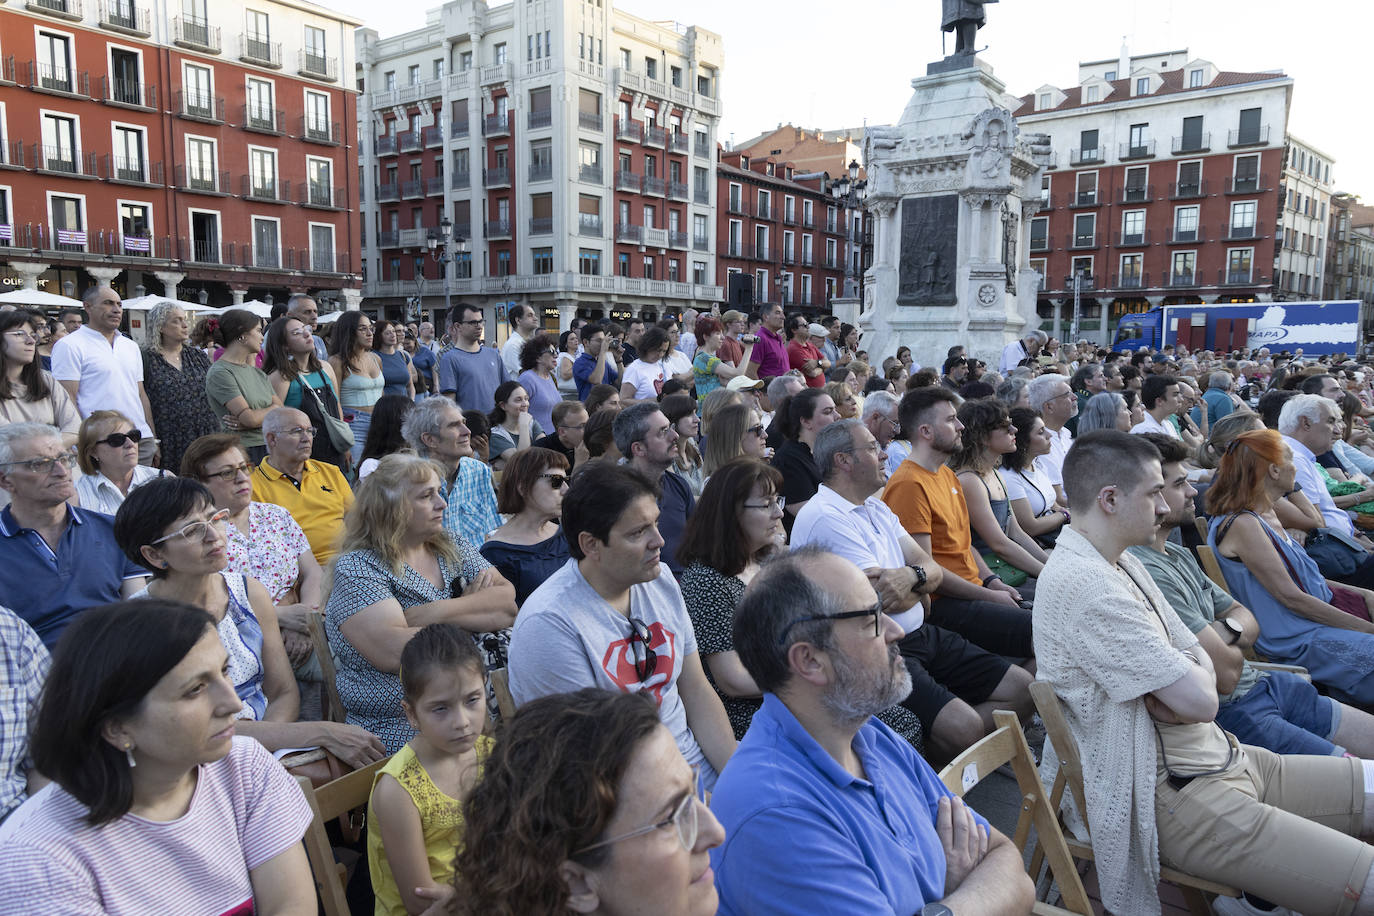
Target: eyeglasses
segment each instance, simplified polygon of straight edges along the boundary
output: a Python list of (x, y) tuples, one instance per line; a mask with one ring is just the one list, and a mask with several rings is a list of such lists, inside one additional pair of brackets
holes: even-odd
[(128, 441), (132, 441), (136, 443), (140, 442), (142, 438), (142, 432), (136, 428), (127, 432), (115, 432), (102, 439), (96, 440), (95, 445), (104, 444), (114, 448), (120, 448)]
[(201, 479), (207, 481), (212, 478), (217, 478), (227, 483), (232, 482), (237, 478), (240, 473), (250, 477), (254, 466), (246, 462), (230, 466), (219, 471), (203, 475)]
[(886, 417), (881, 417), (882, 421), (891, 426), (894, 437), (900, 433), (901, 427), (899, 422)]
[(176, 531), (151, 542), (149, 546), (155, 546), (176, 537), (180, 537), (189, 542), (204, 541), (211, 532), (217, 532), (219, 526), (223, 525), (230, 515), (229, 509), (221, 509), (213, 514), (208, 520), (191, 522)]
[(587, 424), (584, 420), (583, 424), (571, 425), (564, 424), (557, 427), (558, 429), (577, 430), (585, 430)]
[(317, 429), (313, 427), (294, 427), (282, 431), (283, 434), (290, 435), (299, 438), (314, 438), (317, 434)]
[(746, 503), (741, 506), (746, 509), (765, 510), (770, 511), (775, 510), (780, 513), (784, 511), (786, 501), (784, 496), (778, 496), (762, 504), (754, 504)]
[(631, 617), (629, 621), (632, 627), (630, 642), (632, 646), (638, 645), (643, 647), (643, 660), (638, 657), (642, 654), (635, 650), (634, 667), (640, 683), (646, 682), (655, 672), (659, 657), (650, 646), (652, 635), (644, 621), (638, 618)]
[(670, 826), (675, 827), (678, 839), (685, 851), (691, 852), (695, 845), (698, 835), (699, 822), (698, 817), (699, 805), (704, 806), (705, 802), (699, 769), (694, 769), (694, 789), (675, 808), (670, 816), (663, 820), (611, 838), (597, 842), (574, 852), (573, 857), (590, 851), (628, 839), (648, 834)]
[(310, 338), (312, 335), (311, 330), (307, 327), (303, 327), (293, 331), (287, 332), (287, 336), (305, 339)]
[(21, 467), (33, 473), (44, 476), (51, 474), (58, 463), (69, 471), (76, 465), (76, 456), (69, 452), (56, 456), (8, 462), (0, 465), (0, 467)]
[(746, 431), (760, 437), (765, 437), (765, 427), (761, 424), (757, 424), (748, 428)]
[(552, 489), (557, 490), (569, 484), (569, 479), (568, 475), (553, 473), (539, 475), (540, 479), (548, 480)]
[(484, 319), (475, 319), (473, 320), (467, 320), (456, 322), (461, 325), (476, 326), (484, 324)]
[(24, 343), (31, 343), (37, 340), (37, 336), (26, 331), (11, 331), (5, 332), (5, 336), (15, 339)]
[(882, 626), (882, 603), (878, 603), (867, 609), (843, 612), (831, 615), (818, 615), (799, 618), (790, 622), (784, 629), (777, 640), (778, 647), (785, 646), (787, 637), (793, 627), (804, 623), (826, 621), (834, 621), (872, 616), (873, 620), (873, 635), (875, 639), (881, 636)]

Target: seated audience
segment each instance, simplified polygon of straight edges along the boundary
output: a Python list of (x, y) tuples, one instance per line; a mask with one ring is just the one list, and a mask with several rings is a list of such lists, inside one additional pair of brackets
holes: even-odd
[(589, 414), (584, 405), (577, 400), (565, 400), (553, 406), (551, 413), (552, 432), (532, 443), (533, 447), (551, 450), (561, 454), (571, 468), (577, 464), (577, 453), (582, 447)]
[(75, 446), (81, 417), (67, 389), (56, 382), (37, 357), (36, 335), (41, 321), (33, 313), (17, 310), (0, 313), (0, 420), (7, 424), (27, 422), (51, 425), (60, 430), (64, 446)]
[[(50, 655), (33, 629), (10, 609), (0, 606), (0, 719), (12, 723), (28, 723), (34, 719), (50, 666)], [(0, 736), (0, 823), (29, 796), (47, 783), (33, 768), (29, 755), (29, 731), (27, 727), (16, 727)]]
[(367, 852), (377, 916), (403, 916), (424, 911), (433, 900), (451, 898), (454, 856), (462, 840), (462, 805), (471, 792), (492, 749), (492, 738), (484, 732), (488, 722), (485, 698), (485, 663), (470, 634), (452, 623), (434, 623), (421, 628), (402, 648), (399, 672), (405, 699), (401, 703), (415, 734), (376, 774), (367, 810)]
[(53, 426), (28, 422), (0, 426), (0, 488), (8, 493), (12, 502), (0, 512), (0, 595), (32, 627), (50, 650), (66, 626), (88, 608), (129, 596), (142, 588), (148, 571), (124, 557), (113, 537), (111, 516), (69, 504), (76, 492), (71, 473), (76, 457), (63, 446), (62, 433)]
[(434, 463), (409, 454), (386, 455), (372, 475), (360, 485), (357, 502), (350, 508), (325, 612), (326, 632), (338, 667), (337, 688), (349, 721), (381, 738), (389, 753), (394, 753), (414, 736), (414, 729), (405, 718), (401, 704), (403, 693), (398, 675), (401, 651), (416, 631), (428, 623), (452, 622), (471, 632), (490, 669), (504, 666), (508, 632), (516, 612), (513, 588), (471, 545), (448, 534), (443, 524), (444, 501)]
[(622, 406), (619, 391), (609, 385), (592, 385), (585, 402), (585, 406), (589, 415), (593, 415), (602, 408), (610, 408), (618, 411)]
[(764, 702), (712, 795), (712, 809), (726, 829), (725, 843), (711, 855), (723, 914), (844, 913), (1025, 913), (1035, 892), (1018, 850), (999, 832), (952, 795), (921, 756), (873, 715), (907, 696), (911, 680), (895, 645), (903, 631), (887, 614), (868, 577), (851, 563), (817, 548), (806, 548), (768, 565), (750, 584), (736, 613), (734, 637), (744, 667), (764, 693)]
[(741, 403), (723, 407), (705, 422), (705, 443), (703, 459), (704, 480), (730, 462), (743, 455), (765, 462), (771, 456), (765, 442), (766, 436), (764, 426), (756, 409)]
[(777, 411), (783, 415), (781, 428), (786, 439), (773, 457), (771, 463), (783, 476), (782, 495), (786, 499), (784, 524), (789, 531), (797, 513), (814, 494), (821, 482), (821, 476), (812, 455), (812, 447), (819, 432), (839, 418), (833, 399), (821, 388), (804, 389), (783, 400)]
[(534, 441), (545, 434), (544, 429), (529, 411), (529, 395), (519, 382), (509, 381), (499, 384), (495, 394), (495, 406), (488, 416), (490, 424), (489, 456), (488, 462), (494, 471), (502, 471), (508, 452), (512, 453), (530, 447)]
[(1035, 538), (1043, 546), (1052, 545), (1059, 531), (1071, 519), (1062, 502), (1060, 493), (1036, 462), (1037, 457), (1049, 454), (1051, 437), (1039, 415), (1027, 407), (1012, 408), (1008, 415), (1015, 428), (1015, 449), (1002, 457), (1003, 481), (1007, 489), (1013, 515), (1021, 529)]
[(619, 408), (605, 407), (590, 415), (584, 437), (584, 444), (590, 458), (606, 457), (614, 460), (622, 457), (615, 443), (614, 436), (614, 421), (620, 412)]
[(522, 605), (534, 589), (568, 562), (568, 547), (559, 525), (570, 470), (568, 461), (559, 453), (536, 447), (515, 454), (508, 463), (500, 484), (499, 509), (509, 520), (494, 531), (480, 548), (481, 554), (514, 586), (516, 605)]
[(109, 515), (114, 514), (131, 490), (166, 474), (156, 468), (139, 464), (139, 443), (143, 435), (132, 422), (117, 411), (95, 410), (82, 421), (78, 435), (77, 462), (83, 475), (75, 482), (78, 503), (84, 508)]
[(456, 861), (456, 910), (464, 916), (528, 916), (535, 913), (584, 913), (605, 916), (635, 916), (649, 907), (659, 916), (714, 916), (719, 905), (707, 852), (723, 840), (722, 829), (702, 798), (700, 783), (646, 697), (589, 688), (542, 698), (525, 705), (505, 727), (464, 809), (464, 840)]
[[(414, 400), (403, 395), (384, 394), (373, 407), (369, 426), (361, 454), (357, 479), (362, 480), (374, 470), (380, 458), (408, 447), (402, 431), (405, 418), (414, 405)], [(317, 439), (321, 437), (322, 433), (317, 433)]]
[(501, 524), (490, 467), (479, 457), (484, 441), (472, 425), (479, 422), (485, 431), (486, 417), (479, 411), (460, 411), (450, 399), (434, 398), (419, 403), (407, 413), (401, 432), (410, 448), (419, 456), (439, 465), (443, 473), (440, 483), (440, 495), (445, 499), (444, 528), (455, 540), (462, 539), (471, 544), (480, 544)]
[(6, 868), (0, 871), (0, 896), (10, 910), (35, 913), (310, 913), (318, 905), (302, 840), (312, 815), (295, 781), (258, 742), (234, 734), (241, 703), (225, 672), (228, 656), (206, 611), (181, 603), (154, 599), (93, 608), (73, 625), (57, 650), (33, 731), (31, 745), (34, 767), (55, 783), (15, 811), (0, 830)]
[(1121, 394), (1110, 391), (1104, 391), (1093, 395), (1084, 403), (1077, 418), (1077, 433), (1080, 434), (1097, 429), (1115, 429), (1128, 433), (1132, 427), (1131, 412)]
[[(1167, 505), (1159, 452), (1148, 439), (1111, 430), (1100, 430), (1080, 436), (1067, 457), (1063, 473), (1074, 520), (1062, 533), (1042, 575), (1034, 611), (1038, 677), (1054, 687), (1082, 756), (1084, 785), (1096, 867), (1105, 908), (1112, 913), (1157, 913), (1160, 865), (1236, 887), (1276, 904), (1310, 913), (1374, 912), (1374, 848), (1344, 834), (1370, 834), (1374, 794), (1367, 791), (1366, 764), (1356, 758), (1281, 755), (1239, 742), (1215, 722), (1218, 706), (1215, 666), (1127, 547), (1151, 543)], [(1058, 768), (1051, 745), (1046, 745), (1046, 778)], [(1254, 911), (1244, 904), (1232, 912)]]
[(654, 484), (631, 468), (595, 461), (579, 471), (563, 501), (563, 528), (572, 559), (531, 594), (523, 606), (510, 640), (509, 689), (518, 706), (538, 697), (593, 686), (650, 694), (688, 764), (699, 767), (708, 789), (735, 749), (735, 740), (722, 704), (703, 672), (693, 631), (678, 586), (659, 552), (666, 544), (657, 527), (659, 515)]
[[(1277, 428), (1291, 452), (1296, 474), (1295, 484), (1322, 513), (1326, 526), (1338, 535), (1356, 542), (1367, 551), (1374, 547), (1374, 542), (1356, 531), (1347, 509), (1361, 502), (1374, 498), (1374, 486), (1339, 497), (1331, 496), (1318, 469), (1317, 456), (1328, 453), (1343, 423), (1339, 408), (1333, 401), (1316, 394), (1298, 394), (1284, 403), (1278, 416)], [(1359, 557), (1358, 568), (1352, 573), (1327, 566), (1324, 573), (1345, 583), (1362, 587), (1374, 586), (1374, 559)]]
[(1055, 486), (1062, 486), (1062, 464), (1074, 437), (1067, 424), (1078, 412), (1078, 400), (1072, 391), (1066, 378), (1054, 373), (1047, 373), (1030, 380), (1027, 390), (1028, 406), (1040, 415), (1051, 437), (1050, 453), (1036, 460)]
[(653, 483), (658, 492), (657, 530), (664, 540), (662, 557), (674, 576), (680, 575), (683, 569), (675, 554), (688, 519), (694, 510), (695, 502), (690, 485), (682, 476), (672, 470), (678, 454), (676, 445), (679, 435), (657, 403), (636, 403), (624, 409), (616, 416), (613, 426), (616, 448), (625, 459), (626, 465)]
[(251, 496), (256, 501), (275, 504), (287, 510), (306, 534), (317, 562), (323, 567), (335, 555), (345, 513), (354, 500), (352, 490), (337, 466), (310, 458), (314, 438), (324, 432), (311, 426), (308, 417), (301, 411), (289, 408), (276, 408), (262, 422), (268, 453), (256, 466), (251, 476)]
[(663, 398), (660, 408), (678, 435), (675, 445), (675, 457), (670, 469), (688, 483), (694, 500), (699, 497), (703, 486), (703, 460), (698, 443), (702, 422), (697, 413), (698, 402), (688, 394), (676, 394)]

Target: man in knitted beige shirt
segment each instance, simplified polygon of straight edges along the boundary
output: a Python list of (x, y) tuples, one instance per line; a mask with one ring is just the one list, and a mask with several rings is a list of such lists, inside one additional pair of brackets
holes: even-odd
[[(1080, 437), (1068, 453), (1063, 474), (1074, 522), (1062, 532), (1039, 581), (1034, 609), (1034, 637), (1039, 677), (1054, 686), (1082, 753), (1088, 821), (1105, 907), (1117, 916), (1153, 916), (1161, 911), (1156, 892), (1160, 863), (1233, 886), (1306, 914), (1374, 914), (1374, 848), (1353, 837), (1374, 833), (1374, 775), (1356, 758), (1284, 756), (1240, 743), (1214, 723), (1218, 702), (1213, 664), (1127, 547), (1150, 542), (1167, 511), (1159, 452), (1144, 438), (1102, 429)], [(1058, 762), (1047, 746), (1046, 767), (1051, 776)], [(1237, 900), (1233, 912), (1257, 912)]]

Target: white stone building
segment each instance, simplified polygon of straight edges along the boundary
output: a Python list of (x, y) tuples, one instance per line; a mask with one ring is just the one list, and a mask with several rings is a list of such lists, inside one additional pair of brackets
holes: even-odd
[(1288, 138), (1283, 173), (1279, 247), (1276, 264), (1275, 295), (1290, 299), (1321, 299), (1323, 292), (1330, 204), (1332, 193), (1332, 157), (1290, 134)]

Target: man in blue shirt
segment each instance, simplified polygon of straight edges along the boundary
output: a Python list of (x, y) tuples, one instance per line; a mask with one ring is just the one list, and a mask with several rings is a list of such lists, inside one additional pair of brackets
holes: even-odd
[(70, 506), (67, 501), (76, 494), (72, 478), (73, 455), (63, 447), (60, 430), (42, 423), (21, 423), (0, 427), (0, 487), (11, 495), (11, 504), (0, 513), (0, 595), (36, 632), (50, 650), (68, 624), (85, 609), (128, 597), (143, 587), (147, 571), (129, 562), (114, 539), (112, 516)]
[(585, 402), (593, 385), (607, 384), (618, 388), (619, 371), (615, 356), (616, 345), (610, 341), (604, 324), (585, 325), (582, 338), (583, 353), (574, 360), (573, 373), (577, 388), (578, 399)]
[(454, 398), (461, 408), (490, 412), (495, 404), (495, 391), (508, 377), (499, 351), (481, 345), (484, 323), (482, 310), (476, 306), (460, 303), (449, 312), (450, 333), (455, 345), (444, 351), (439, 360), (438, 370), (440, 389), (443, 394)]
[(711, 808), (726, 830), (726, 842), (711, 852), (722, 914), (816, 914), (1000, 914), (1029, 912), (1035, 891), (1015, 846), (949, 792), (920, 754), (872, 715), (904, 698), (912, 683), (895, 644), (904, 631), (882, 611), (878, 596), (859, 567), (819, 548), (803, 547), (769, 564), (752, 580), (735, 611), (734, 648), (765, 699), (713, 792)]

